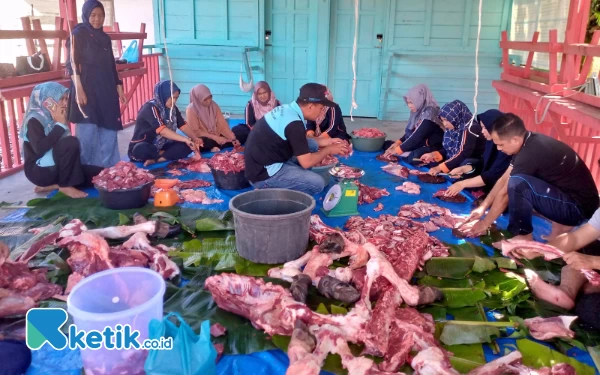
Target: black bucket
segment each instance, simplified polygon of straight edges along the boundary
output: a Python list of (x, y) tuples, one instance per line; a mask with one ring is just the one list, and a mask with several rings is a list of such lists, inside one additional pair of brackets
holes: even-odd
[(150, 197), (152, 185), (155, 183), (152, 181), (138, 187), (130, 189), (109, 191), (97, 186), (95, 186), (98, 191), (101, 202), (104, 207), (115, 210), (119, 210), (140, 208), (146, 205)]
[(241, 256), (255, 263), (276, 264), (287, 262), (299, 258), (306, 252), (309, 240), (310, 217), (316, 203), (312, 197), (304, 193), (285, 189), (262, 189), (248, 192), (238, 195), (230, 200), (229, 207), (234, 217), (237, 250)]
[(222, 171), (216, 170), (211, 167), (210, 168), (217, 188), (223, 190), (241, 190), (250, 187), (250, 183), (246, 178), (243, 170), (240, 172), (235, 173), (233, 172), (226, 173)]

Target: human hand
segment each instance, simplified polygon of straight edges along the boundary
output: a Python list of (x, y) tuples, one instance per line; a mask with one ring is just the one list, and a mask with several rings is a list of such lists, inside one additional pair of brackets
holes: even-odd
[(346, 155), (349, 151), (347, 144), (345, 142), (341, 143), (335, 143), (330, 145), (326, 147), (330, 155)]
[(457, 167), (449, 172), (449, 175), (454, 178), (457, 178), (463, 175), (465, 172), (463, 169), (463, 167)]
[(434, 154), (432, 153), (426, 153), (420, 157), (420, 159), (422, 162), (427, 164), (435, 161)]
[(193, 140), (189, 139), (188, 138), (185, 142), (192, 151), (197, 153), (198, 151), (199, 153), (199, 148), (197, 142)]
[(466, 221), (477, 220), (481, 218), (485, 214), (486, 208), (486, 207), (482, 205), (473, 210)]
[(384, 156), (386, 156), (394, 154), (395, 152), (396, 147), (398, 147), (399, 143), (400, 142), (396, 141), (384, 152)]
[(125, 94), (124, 95), (124, 90), (122, 85), (117, 85), (117, 90), (120, 102), (123, 104), (125, 104), (127, 100)]
[(587, 255), (576, 252), (570, 252), (563, 255), (563, 260), (572, 268), (577, 270), (588, 269), (593, 269), (598, 257)]
[(236, 148), (237, 148), (241, 146), (241, 143), (238, 141), (240, 140), (234, 139), (233, 138), (232, 143), (235, 149)]
[(67, 117), (66, 112), (66, 108), (61, 106), (57, 104), (56, 104), (47, 109), (49, 110), (54, 121), (55, 121), (64, 125), (68, 125)]
[(487, 232), (491, 225), (492, 224), (488, 224), (485, 220), (478, 220), (472, 226), (470, 230), (469, 231), (469, 235), (473, 237), (477, 237)]
[(76, 96), (76, 100), (78, 104), (83, 106), (87, 104), (87, 96), (82, 86), (80, 85), (78, 85), (75, 92)]
[(204, 146), (204, 142), (202, 138), (196, 138), (195, 140), (194, 138), (194, 142), (199, 149), (200, 147)]
[(439, 166), (438, 166), (431, 168), (428, 172), (428, 174), (435, 176), (441, 172), (441, 167)]
[(462, 182), (457, 182), (453, 184), (446, 190), (445, 195), (449, 197), (451, 197), (455, 196), (461, 192), (464, 188)]
[(216, 143), (217, 142), (220, 145), (222, 145), (228, 142), (229, 141), (225, 138), (220, 136), (216, 136), (214, 139)]

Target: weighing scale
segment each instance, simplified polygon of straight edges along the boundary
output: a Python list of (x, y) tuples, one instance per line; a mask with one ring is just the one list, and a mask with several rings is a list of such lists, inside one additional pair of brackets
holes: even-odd
[(173, 188), (179, 181), (176, 179), (156, 179), (154, 184), (157, 188), (162, 190), (155, 193), (154, 200), (154, 207), (169, 207), (173, 206), (179, 202), (179, 196)]
[[(357, 208), (358, 206), (358, 201), (359, 189), (357, 185), (352, 182), (353, 178), (340, 177), (337, 173), (339, 171), (339, 167), (334, 167), (329, 172), (332, 176), (338, 180), (338, 183), (331, 187), (325, 196), (322, 209), (323, 213), (328, 217), (354, 216), (359, 215)], [(361, 175), (355, 179), (364, 176), (364, 171), (358, 168), (354, 168)]]

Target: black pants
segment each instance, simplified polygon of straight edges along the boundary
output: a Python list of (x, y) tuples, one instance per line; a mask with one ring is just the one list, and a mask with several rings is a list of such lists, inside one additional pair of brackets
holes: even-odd
[(91, 179), (102, 171), (102, 167), (81, 164), (80, 153), (80, 145), (79, 140), (75, 137), (69, 136), (60, 139), (52, 149), (55, 166), (47, 167), (41, 167), (37, 165), (35, 161), (26, 162), (25, 167), (25, 174), (29, 181), (38, 186), (44, 187), (57, 184), (61, 187), (74, 187), (83, 188), (92, 186)]
[(212, 139), (204, 137), (202, 137), (202, 139), (204, 143), (200, 150), (203, 152), (209, 152), (215, 147), (221, 149), (233, 147), (233, 145), (230, 141), (226, 143), (221, 145)]
[(246, 142), (251, 130), (251, 128), (246, 124), (240, 124), (233, 127), (232, 131), (236, 137), (236, 138), (242, 145)]
[[(418, 159), (424, 154), (440, 150), (442, 148), (444, 133), (440, 126), (429, 120), (424, 120), (418, 128), (408, 137), (404, 140), (401, 146), (402, 151), (411, 153), (404, 159), (407, 162), (415, 165), (422, 164), (421, 162), (414, 162), (413, 159)], [(384, 145), (384, 150), (386, 150), (394, 143), (388, 140)]]
[(129, 152), (129, 158), (134, 161), (140, 162), (144, 162), (148, 160), (157, 160), (162, 157), (166, 160), (177, 160), (185, 158), (192, 152), (189, 146), (183, 142), (169, 141), (162, 147), (162, 155), (159, 151), (156, 146), (147, 142), (141, 142), (136, 144)]
[(20, 375), (25, 373), (31, 364), (32, 359), (31, 350), (26, 346), (25, 342), (14, 340), (0, 340), (0, 374), (5, 375)]
[(532, 221), (532, 215), (534, 210), (544, 217), (552, 221), (563, 225), (572, 226), (580, 225), (586, 219), (581, 213), (579, 206), (571, 197), (552, 185), (532, 176), (517, 174), (511, 176), (508, 183), (509, 207), (509, 223), (508, 230), (515, 235), (526, 235), (533, 232)]

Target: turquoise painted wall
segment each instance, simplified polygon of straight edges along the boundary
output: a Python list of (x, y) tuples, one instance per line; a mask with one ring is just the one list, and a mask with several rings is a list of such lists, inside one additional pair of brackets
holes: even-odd
[[(386, 14), (384, 40), (381, 63), (380, 93), (379, 107), (376, 111), (380, 119), (407, 120), (408, 112), (402, 97), (409, 88), (418, 83), (426, 83), (431, 87), (440, 104), (459, 98), (473, 108), (475, 43), (477, 34), (478, 0), (376, 0), (378, 6), (385, 7)], [(244, 47), (257, 47), (259, 51), (250, 53), (250, 63), (253, 67), (255, 81), (264, 79), (266, 70), (275, 67), (281, 70), (280, 62), (265, 61), (265, 18), (274, 15), (265, 13), (265, 0), (165, 0), (164, 21), (159, 6), (159, 1), (155, 0), (156, 41), (162, 41), (161, 30), (164, 26), (174, 81), (182, 88), (182, 95), (178, 104), (181, 109), (189, 103), (189, 91), (196, 83), (205, 83), (211, 88), (215, 99), (225, 111), (241, 114), (250, 95), (239, 89), (239, 76)], [(501, 31), (508, 28), (511, 0), (484, 0), (480, 49), (479, 111), (498, 106), (498, 97), (490, 82), (499, 78), (501, 53), (498, 45)], [(329, 28), (331, 0), (269, 0), (276, 3), (278, 11), (308, 9), (317, 22), (318, 32), (308, 32), (295, 27), (288, 29), (304, 38), (308, 35), (317, 60), (310, 62), (310, 75), (318, 82), (326, 84), (328, 80)], [(307, 72), (292, 65), (286, 74), (293, 82), (296, 72), (305, 79)], [(293, 87), (280, 95), (284, 102), (292, 99), (298, 82), (294, 82)], [(162, 58), (161, 72), (162, 78), (169, 78), (166, 63)], [(388, 66), (391, 54), (399, 54), (393, 58), (388, 87)]]

